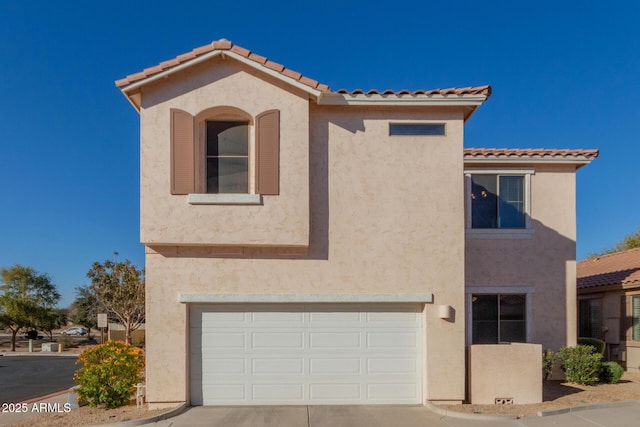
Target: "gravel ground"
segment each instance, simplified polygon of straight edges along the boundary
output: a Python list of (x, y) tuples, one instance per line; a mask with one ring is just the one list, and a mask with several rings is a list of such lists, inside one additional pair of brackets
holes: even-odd
[(599, 403), (630, 400), (640, 400), (640, 372), (625, 372), (619, 384), (601, 384), (593, 386), (586, 386), (558, 381), (549, 381), (543, 385), (543, 402), (539, 404), (513, 405), (473, 405), (469, 404), (457, 405), (447, 405), (441, 407), (454, 411), (471, 413), (492, 414), (505, 414), (527, 416), (536, 416), (539, 411), (550, 410), (595, 403)]

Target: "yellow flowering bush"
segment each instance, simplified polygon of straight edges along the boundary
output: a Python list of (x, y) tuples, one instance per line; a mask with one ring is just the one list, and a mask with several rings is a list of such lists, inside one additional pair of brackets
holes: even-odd
[(135, 385), (143, 381), (144, 375), (144, 355), (142, 349), (117, 341), (107, 341), (106, 343), (87, 349), (80, 354), (76, 363), (83, 366), (74, 374), (74, 379), (79, 387), (77, 392), (80, 400), (87, 402), (91, 406), (103, 405), (107, 408), (114, 408), (128, 404), (135, 391)]

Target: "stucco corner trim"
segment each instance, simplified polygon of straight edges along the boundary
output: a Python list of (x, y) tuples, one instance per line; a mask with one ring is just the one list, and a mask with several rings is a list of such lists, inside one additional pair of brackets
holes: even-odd
[(361, 303), (396, 302), (433, 303), (433, 293), (397, 293), (395, 294), (179, 294), (179, 302), (182, 303), (343, 303), (350, 303), (354, 302)]
[(258, 205), (262, 204), (262, 198), (260, 194), (188, 194), (188, 203), (194, 205), (221, 204), (236, 205)]

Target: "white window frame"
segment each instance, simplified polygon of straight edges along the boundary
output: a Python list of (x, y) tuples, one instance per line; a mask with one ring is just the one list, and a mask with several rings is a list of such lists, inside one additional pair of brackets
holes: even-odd
[[(465, 178), (465, 229), (467, 238), (484, 239), (531, 239), (533, 232), (531, 218), (531, 176), (536, 172), (532, 169), (517, 169), (505, 168), (497, 169), (475, 168), (469, 168), (464, 170)], [(472, 228), (471, 187), (472, 189), (471, 176), (480, 174), (487, 175), (512, 176), (524, 176), (524, 203), (525, 227), (521, 229), (479, 228)]]
[(535, 286), (517, 286), (468, 286), (465, 288), (466, 314), (466, 344), (471, 346), (473, 341), (472, 296), (476, 294), (494, 295), (498, 294), (505, 295), (512, 294), (525, 295), (525, 340), (527, 343), (531, 342), (532, 305), (532, 298), (535, 291)]

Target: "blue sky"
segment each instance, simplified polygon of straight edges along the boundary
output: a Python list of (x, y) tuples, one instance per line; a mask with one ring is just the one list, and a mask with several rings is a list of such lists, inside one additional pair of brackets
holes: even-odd
[(115, 251), (142, 267), (145, 253), (139, 242), (139, 116), (114, 85), (115, 80), (223, 37), (328, 85), (333, 89), (413, 89), (492, 84), (493, 95), (466, 124), (465, 145), (471, 147), (572, 148), (600, 148), (601, 156), (578, 173), (578, 259), (613, 244), (640, 227), (640, 203), (638, 179), (640, 100), (640, 4), (636, 2), (554, 1), (519, 2), (505, 1), (394, 1), (391, 7), (369, 1), (280, 2), (198, 2), (183, 0), (177, 3), (161, 1), (60, 2), (40, 1), (0, 1), (0, 189), (0, 267), (20, 263), (50, 274), (63, 296), (61, 307), (73, 302), (75, 286), (89, 283), (85, 276), (92, 263), (113, 257)]

